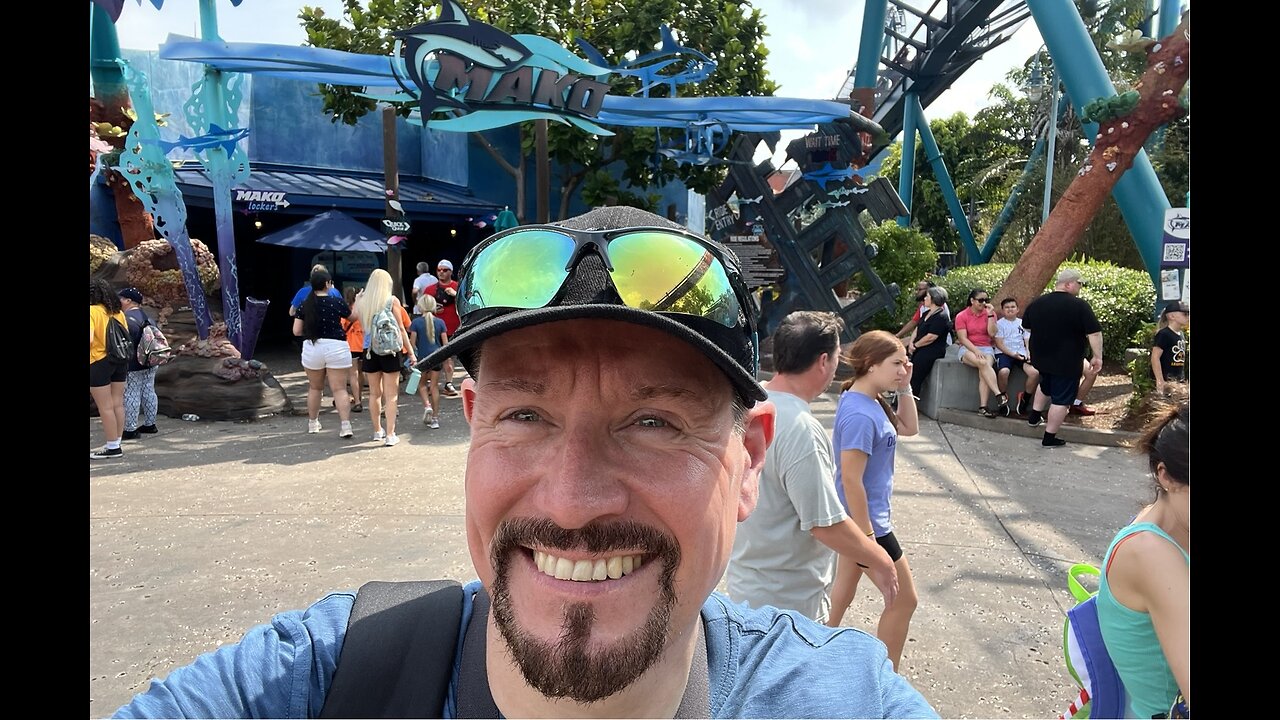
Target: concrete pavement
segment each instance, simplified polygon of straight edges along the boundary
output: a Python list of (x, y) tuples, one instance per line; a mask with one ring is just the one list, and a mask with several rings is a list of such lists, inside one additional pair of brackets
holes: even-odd
[[(356, 588), (365, 581), (475, 577), (464, 535), (462, 478), (468, 434), (457, 399), (444, 399), (441, 430), (424, 428), (418, 399), (401, 395), (400, 445), (389, 449), (370, 441), (369, 413), (355, 414), (356, 438), (339, 440), (337, 414), (326, 408), (322, 434), (307, 435), (305, 416), (277, 416), (253, 423), (187, 422), (161, 417), (159, 434), (126, 443), (124, 459), (91, 463), (90, 551), (91, 579), (90, 716), (106, 716), (157, 677), (240, 635), (280, 611), (304, 607), (331, 590)], [(1065, 570), (1075, 562), (1099, 563), (1110, 538), (1150, 497), (1144, 464), (1121, 448), (1078, 444), (1046, 450), (1036, 440), (925, 419), (919, 436), (899, 442), (893, 518), (921, 595), (901, 670), (944, 717), (1055, 717), (1074, 696), (1060, 650), (1063, 613), (1073, 603), (1066, 589)], [(883, 601), (865, 582), (844, 623), (873, 632)], [(294, 357), (281, 356), (268, 362), (299, 408), (305, 380)], [(834, 416), (835, 395), (827, 395), (813, 406), (828, 429)], [(100, 424), (90, 418), (91, 448), (100, 445)]]

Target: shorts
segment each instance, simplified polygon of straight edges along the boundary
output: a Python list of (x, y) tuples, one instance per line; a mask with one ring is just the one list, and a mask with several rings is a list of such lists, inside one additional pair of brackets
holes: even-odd
[(117, 382), (122, 383), (127, 380), (127, 363), (114, 363), (106, 358), (89, 364), (90, 376), (90, 387), (103, 387)]
[(1039, 389), (1046, 395), (1050, 397), (1052, 405), (1069, 406), (1073, 405), (1078, 392), (1080, 379), (1079, 375), (1070, 376), (1054, 375), (1042, 371), (1039, 382)]
[(892, 531), (883, 536), (875, 537), (876, 541), (887, 553), (891, 559), (895, 563), (905, 555), (893, 532)]
[(304, 340), (301, 355), (301, 362), (304, 368), (308, 370), (341, 369), (350, 368), (352, 363), (349, 347), (346, 341), (327, 338), (321, 338), (315, 341)]
[[(988, 346), (975, 346), (978, 350), (992, 357), (995, 353), (995, 348)], [(962, 359), (967, 351), (967, 348), (960, 344), (959, 354), (957, 355), (957, 359)]]
[(389, 355), (382, 355), (374, 354), (371, 350), (362, 354), (361, 368), (364, 373), (398, 373), (401, 368), (401, 354)]
[(357, 363), (362, 359), (364, 355), (363, 351), (351, 351), (351, 356), (353, 364)]
[[(894, 563), (903, 557), (903, 551), (893, 532), (891, 531), (885, 535), (875, 538), (876, 542), (884, 549)], [(858, 567), (865, 569), (869, 567), (861, 563), (857, 563)]]
[(1022, 368), (1026, 361), (1001, 353), (996, 355), (997, 369), (1001, 370), (1017, 368)]

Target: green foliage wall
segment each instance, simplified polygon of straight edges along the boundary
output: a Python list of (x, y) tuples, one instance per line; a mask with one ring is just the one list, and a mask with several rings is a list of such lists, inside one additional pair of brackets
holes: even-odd
[[(896, 300), (895, 311), (881, 311), (864, 324), (864, 330), (885, 329), (896, 332), (903, 322), (910, 317), (915, 306), (914, 286), (937, 267), (938, 254), (933, 242), (928, 236), (914, 228), (903, 228), (891, 219), (868, 231), (866, 241), (877, 248), (876, 256), (871, 260), (872, 268), (884, 284), (897, 283), (901, 291)], [(860, 275), (857, 282), (858, 289), (865, 291), (870, 288)]]
[[(1116, 266), (1106, 262), (1087, 260), (1070, 260), (1061, 267), (1079, 269), (1085, 284), (1079, 296), (1089, 303), (1103, 329), (1104, 359), (1121, 360), (1131, 340), (1144, 324), (1151, 321), (1156, 296), (1146, 272)], [(945, 276), (934, 280), (949, 293), (949, 305), (953, 314), (966, 308), (969, 292), (974, 288), (983, 288), (992, 294), (993, 305), (1004, 299), (996, 295), (1012, 270), (1013, 263), (990, 263), (985, 265), (953, 269)], [(1053, 291), (1051, 281), (1045, 292)]]

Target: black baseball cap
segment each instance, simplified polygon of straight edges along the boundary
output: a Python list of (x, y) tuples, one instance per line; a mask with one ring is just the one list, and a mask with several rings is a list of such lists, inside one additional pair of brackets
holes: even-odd
[(1187, 304), (1181, 301), (1174, 301), (1167, 304), (1162, 311), (1162, 316), (1166, 315), (1172, 312), (1180, 312), (1189, 314), (1189, 308)]
[[(598, 253), (584, 253), (572, 269), (562, 291), (545, 308), (513, 309), (497, 313), (479, 313), (476, 318), (466, 319), (445, 345), (418, 362), (419, 366), (436, 367), (448, 358), (456, 356), (474, 377), (477, 371), (476, 352), (485, 340), (516, 329), (563, 320), (590, 318), (619, 320), (662, 330), (691, 345), (707, 357), (724, 373), (748, 407), (768, 397), (755, 376), (758, 365), (758, 341), (754, 299), (740, 283), (734, 288), (741, 311), (737, 325), (731, 328), (713, 320), (692, 315), (654, 312), (626, 306), (613, 285), (607, 268)], [(573, 230), (612, 230), (663, 227), (688, 233), (685, 228), (653, 213), (631, 207), (604, 207), (551, 225)], [(738, 272), (738, 260), (729, 249), (716, 245), (722, 252), (727, 270)], [(466, 279), (474, 253), (470, 253), (462, 264), (459, 275)], [(511, 268), (512, 273), (519, 273), (521, 268)]]

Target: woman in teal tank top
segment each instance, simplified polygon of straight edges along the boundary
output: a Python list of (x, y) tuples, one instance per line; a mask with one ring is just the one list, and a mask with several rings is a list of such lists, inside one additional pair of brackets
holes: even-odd
[(1155, 502), (1142, 510), (1131, 523), (1116, 535), (1107, 552), (1097, 602), (1099, 625), (1108, 651), (1123, 681), (1128, 698), (1128, 717), (1165, 717), (1180, 690), (1190, 705), (1189, 608), (1189, 400), (1161, 414), (1147, 429), (1137, 447), (1146, 454), (1157, 485)]

